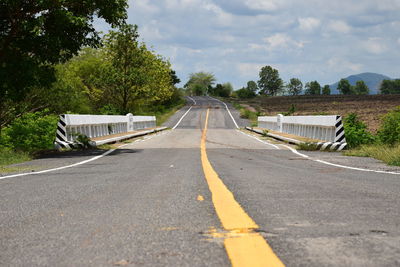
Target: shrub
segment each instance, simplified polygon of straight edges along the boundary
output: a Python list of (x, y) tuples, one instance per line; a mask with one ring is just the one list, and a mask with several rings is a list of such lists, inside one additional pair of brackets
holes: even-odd
[(42, 112), (28, 113), (16, 119), (8, 126), (3, 131), (1, 140), (2, 146), (3, 146), (16, 151), (23, 151), (31, 153), (36, 151), (48, 149), (52, 148), (55, 137), (56, 127), (57, 129), (58, 116), (54, 115), (46, 115), (47, 110)]
[(382, 118), (382, 123), (379, 130), (378, 131), (378, 137), (381, 142), (385, 144), (390, 144), (392, 145), (396, 143), (400, 142), (400, 106), (395, 109), (387, 114)]
[(374, 142), (376, 138), (368, 131), (366, 126), (364, 122), (360, 121), (356, 113), (352, 113), (345, 117), (344, 122), (344, 126), (346, 138), (347, 143), (349, 148), (352, 148), (357, 147), (364, 144), (370, 144)]

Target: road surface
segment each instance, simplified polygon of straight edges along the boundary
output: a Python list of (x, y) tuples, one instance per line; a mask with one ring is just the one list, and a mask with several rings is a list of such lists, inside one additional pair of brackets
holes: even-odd
[[(0, 180), (0, 266), (230, 266), (248, 262), (247, 266), (265, 265), (264, 261), (289, 266), (400, 266), (400, 175), (358, 171), (331, 166), (303, 158), (281, 145), (276, 146), (260, 142), (236, 129), (236, 125), (222, 103), (208, 97), (195, 97), (193, 102), (175, 114), (166, 125), (174, 129), (140, 139), (99, 159), (74, 167), (52, 172)], [(240, 128), (247, 122), (239, 119), (238, 112), (231, 111)]]

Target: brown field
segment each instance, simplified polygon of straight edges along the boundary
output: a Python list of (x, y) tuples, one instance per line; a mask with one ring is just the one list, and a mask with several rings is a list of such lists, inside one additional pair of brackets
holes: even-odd
[(389, 111), (400, 105), (400, 95), (366, 95), (362, 96), (348, 95), (312, 96), (303, 96), (289, 96), (267, 97), (258, 97), (254, 99), (244, 100), (235, 100), (235, 102), (244, 105), (248, 105), (268, 115), (275, 115), (279, 113), (288, 112), (292, 105), (294, 105), (296, 110), (295, 115), (338, 115), (345, 116), (350, 113), (355, 113), (359, 115), (360, 119), (364, 121), (370, 130), (374, 132), (379, 128), (381, 117)]

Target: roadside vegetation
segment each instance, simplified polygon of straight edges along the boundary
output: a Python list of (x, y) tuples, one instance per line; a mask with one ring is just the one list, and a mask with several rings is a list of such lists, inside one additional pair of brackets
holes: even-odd
[(346, 139), (350, 149), (344, 152), (345, 155), (349, 156), (372, 157), (381, 160), (389, 165), (400, 166), (400, 106), (383, 116), (381, 125), (376, 134), (374, 134), (368, 131), (365, 124), (359, 120), (355, 114), (350, 115), (345, 118), (345, 127)]
[[(126, 24), (128, 4), (126, 0), (111, 0), (106, 2), (97, 0), (81, 3), (77, 6), (76, 1), (66, 0), (58, 4), (36, 1), (15, 3), (8, 1), (0, 5), (4, 15), (1, 19), (1, 24), (5, 25), (0, 31), (0, 164), (2, 166), (27, 160), (44, 151), (52, 149), (59, 114), (71, 113), (76, 114), (94, 114), (123, 115), (130, 113), (137, 115), (155, 115), (160, 125), (184, 103), (183, 90), (175, 87), (180, 81), (168, 60), (147, 47), (138, 34), (138, 26)], [(102, 36), (93, 27), (93, 17), (101, 17), (114, 28)], [(61, 22), (54, 25), (54, 21)]]

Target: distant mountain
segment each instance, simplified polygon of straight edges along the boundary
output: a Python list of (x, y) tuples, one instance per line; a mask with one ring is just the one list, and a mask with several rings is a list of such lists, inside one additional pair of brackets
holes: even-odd
[[(379, 93), (379, 91), (380, 85), (383, 80), (387, 79), (391, 80), (391, 78), (387, 76), (375, 73), (360, 73), (362, 74), (352, 75), (346, 78), (343, 78), (349, 80), (351, 85), (355, 85), (357, 81), (362, 80), (366, 83), (370, 90), (370, 94), (375, 94)], [(331, 90), (331, 94), (339, 94), (339, 92), (337, 89), (339, 81), (337, 83), (330, 85)]]

